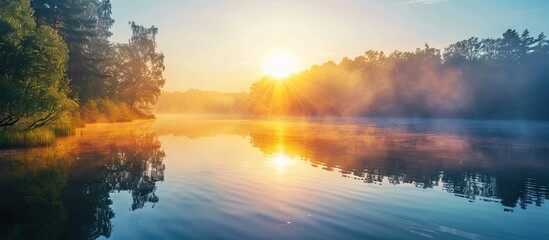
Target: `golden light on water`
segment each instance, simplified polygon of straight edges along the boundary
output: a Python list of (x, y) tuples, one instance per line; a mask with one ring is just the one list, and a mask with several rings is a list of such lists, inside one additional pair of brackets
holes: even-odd
[(288, 166), (291, 162), (291, 159), (287, 156), (281, 153), (280, 152), (277, 156), (272, 159), (274, 166), (281, 170)]
[(287, 77), (291, 74), (296, 71), (296, 62), (294, 57), (289, 54), (285, 53), (277, 53), (267, 57), (264, 63), (264, 68), (265, 74), (280, 80)]

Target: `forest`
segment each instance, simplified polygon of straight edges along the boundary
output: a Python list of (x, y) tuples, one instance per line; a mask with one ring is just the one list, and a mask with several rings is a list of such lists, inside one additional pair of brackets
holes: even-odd
[(114, 23), (112, 17), (111, 4), (109, 0), (0, 0), (0, 145), (9, 147), (16, 145), (37, 145), (51, 143), (56, 136), (71, 134), (75, 128), (87, 123), (130, 121), (134, 119), (152, 117), (151, 111), (165, 82), (163, 77), (164, 65), (164, 55), (156, 50), (156, 38), (159, 28), (141, 26), (134, 22), (129, 22), (132, 33), (127, 43), (114, 43), (109, 40), (112, 34), (110, 29)]
[(388, 53), (372, 50), (354, 58), (343, 58), (339, 63), (329, 61), (282, 79), (267, 76), (252, 84), (248, 92), (224, 93), (192, 89), (185, 92), (160, 92), (164, 84), (164, 54), (157, 51), (156, 38), (159, 28), (141, 26), (134, 22), (129, 22), (132, 33), (127, 43), (114, 43), (109, 40), (113, 23), (110, 0), (0, 0), (0, 145), (7, 147), (19, 145), (38, 145), (51, 143), (56, 136), (68, 135), (86, 123), (130, 121), (134, 119), (153, 117), (152, 113), (194, 113), (239, 114), (255, 116), (344, 116), (397, 117), (548, 120), (549, 93), (549, 41), (543, 33), (534, 36), (527, 30), (520, 32), (510, 29), (497, 38), (483, 38), (473, 37), (453, 43), (441, 50), (427, 45), (414, 51), (395, 51)]
[[(549, 119), (549, 70), (549, 42), (543, 33), (533, 37), (527, 29), (520, 33), (515, 30), (509, 29), (498, 38), (483, 38), (473, 37), (453, 43), (442, 50), (431, 47), (427, 44), (423, 47), (410, 52), (396, 50), (388, 54), (381, 51), (370, 50), (353, 59), (345, 58), (338, 63), (329, 61), (283, 79), (265, 77), (251, 86), (246, 102), (235, 105), (235, 109), (229, 110), (224, 107), (223, 112), (243, 113), (258, 116), (286, 115), (295, 116), (354, 116), (387, 117), (450, 118), (494, 119), (520, 119), (543, 120)], [(190, 91), (185, 93), (167, 93), (160, 97), (159, 102), (175, 102), (178, 96), (190, 97), (194, 94)], [(219, 97), (202, 96), (200, 105), (220, 105)], [(218, 113), (218, 107), (201, 108), (199, 112)], [(235, 95), (227, 102), (242, 102), (242, 95)], [(166, 112), (175, 110), (159, 106), (156, 112)], [(181, 112), (198, 112), (192, 108), (180, 108)], [(246, 106), (246, 110), (242, 112), (242, 106)]]
[(280, 81), (264, 78), (252, 85), (250, 95), (250, 114), (319, 115), (353, 116), (400, 117), (435, 117), (493, 119), (549, 119), (548, 105), (549, 99), (549, 42), (543, 32), (533, 38), (527, 29), (520, 33), (509, 28), (500, 38), (487, 38), (481, 39), (474, 37), (451, 44), (442, 51), (425, 44), (425, 48), (419, 48), (412, 52), (394, 51), (388, 55), (381, 51), (370, 50), (354, 59), (345, 58), (338, 64), (330, 61)]

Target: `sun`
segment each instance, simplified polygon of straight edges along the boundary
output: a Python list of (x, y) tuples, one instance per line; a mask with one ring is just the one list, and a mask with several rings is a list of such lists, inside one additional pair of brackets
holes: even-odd
[(267, 57), (264, 63), (265, 74), (278, 79), (286, 78), (296, 70), (296, 61), (291, 55), (283, 53), (279, 53), (277, 54), (271, 55)]

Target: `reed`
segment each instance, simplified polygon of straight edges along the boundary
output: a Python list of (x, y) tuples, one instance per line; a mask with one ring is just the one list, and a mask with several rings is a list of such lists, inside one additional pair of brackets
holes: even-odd
[(42, 128), (29, 131), (16, 131), (14, 130), (0, 131), (0, 147), (3, 148), (31, 147), (32, 146), (43, 146), (53, 144), (55, 141), (56, 134), (55, 131), (49, 128)]
[(75, 133), (75, 128), (77, 127), (70, 124), (59, 124), (51, 127), (51, 129), (56, 137), (62, 137), (72, 135)]

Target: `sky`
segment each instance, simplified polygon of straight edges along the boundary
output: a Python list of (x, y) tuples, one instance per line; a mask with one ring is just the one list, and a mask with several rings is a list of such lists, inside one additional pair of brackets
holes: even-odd
[(340, 62), (343, 57), (355, 58), (370, 49), (390, 52), (394, 50), (413, 50), (426, 44), (442, 49), (453, 42), (471, 37), (498, 37), (509, 28), (521, 31), (528, 28), (533, 36), (543, 32), (549, 34), (549, 0), (339, 0), (160, 0), (112, 0), (112, 16), (116, 21), (112, 29), (112, 42), (127, 42), (131, 34), (128, 22), (132, 21), (145, 26), (153, 25), (159, 28), (157, 39), (158, 49), (164, 53), (166, 69), (164, 75), (167, 80), (164, 91), (184, 91), (192, 88), (225, 92), (248, 91), (251, 84), (265, 76), (264, 63), (270, 56), (282, 53), (290, 56), (294, 59), (297, 71), (305, 70), (316, 64), (321, 64), (329, 60)]

